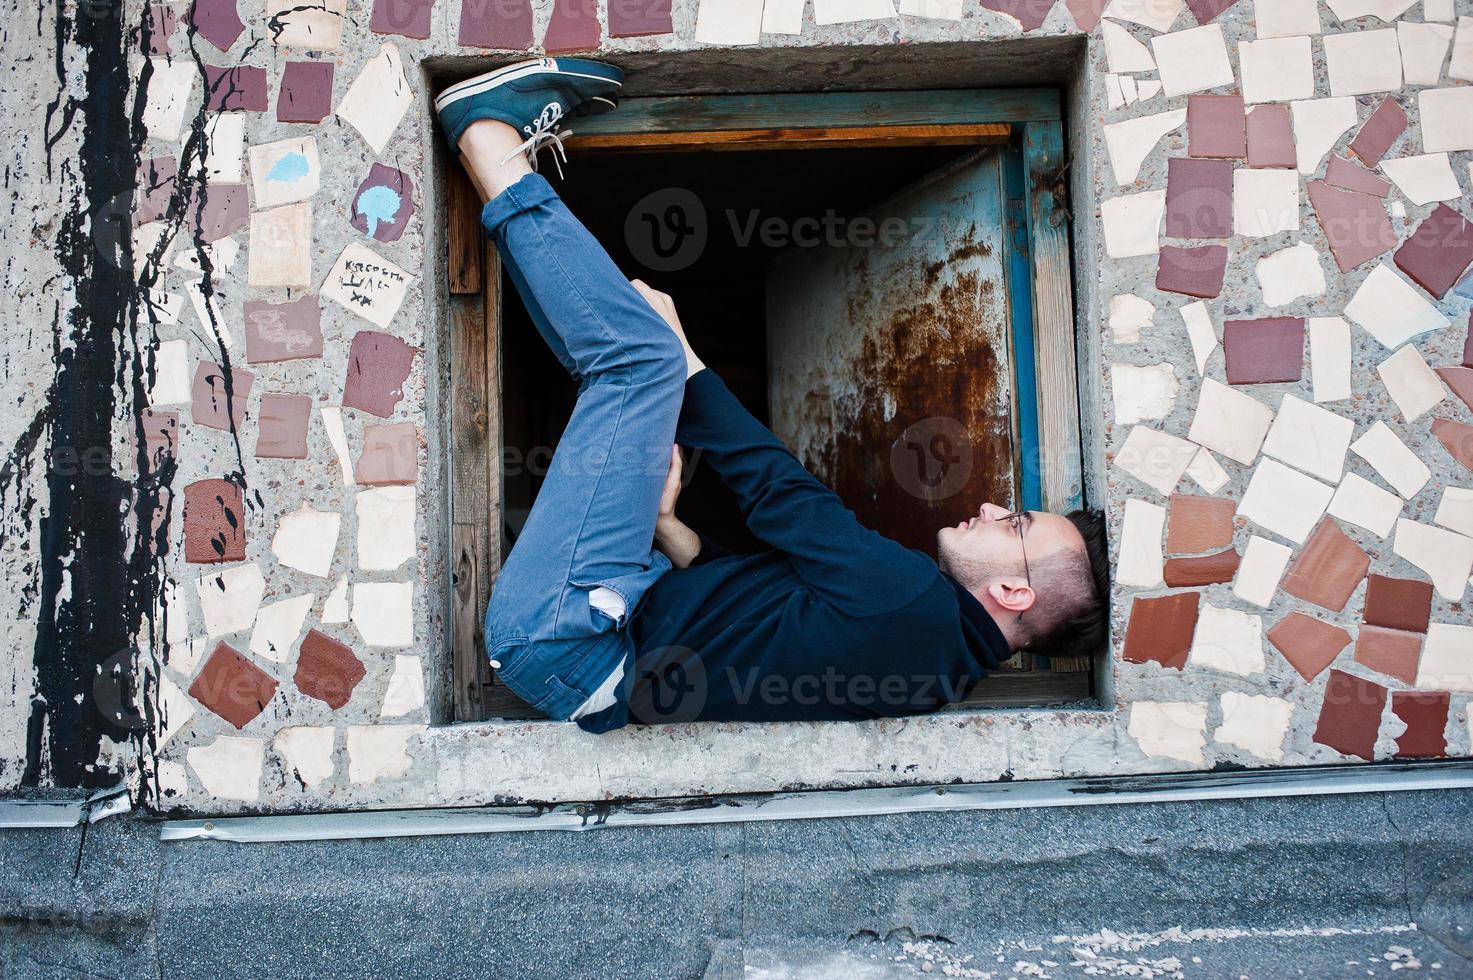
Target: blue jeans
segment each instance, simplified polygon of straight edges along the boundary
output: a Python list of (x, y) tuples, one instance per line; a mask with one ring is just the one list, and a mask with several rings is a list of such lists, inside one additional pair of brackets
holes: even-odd
[(654, 527), (684, 392), (686, 361), (676, 334), (639, 294), (542, 176), (526, 175), (486, 205), (481, 218), (544, 341), (580, 384), (576, 405), (526, 523), (495, 584), (486, 617), (486, 649), (500, 678), (520, 697), (552, 719), (567, 720), (598, 692), (603, 699), (612, 677), (622, 670), (626, 683), (614, 685), (626, 692), (633, 673), (633, 645), (626, 626), (648, 588), (671, 567), (667, 557), (652, 548)]

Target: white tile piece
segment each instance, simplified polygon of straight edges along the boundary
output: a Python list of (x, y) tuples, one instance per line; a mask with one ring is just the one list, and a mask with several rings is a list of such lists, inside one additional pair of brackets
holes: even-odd
[(1332, 402), (1351, 398), (1351, 338), (1349, 325), (1342, 317), (1312, 317), (1307, 319), (1313, 399), (1317, 403)]
[(1432, 580), (1438, 594), (1449, 601), (1460, 602), (1467, 588), (1473, 568), (1473, 538), (1448, 530), (1403, 518), (1397, 521), (1393, 543), (1393, 552), (1426, 573)]
[[(397, 45), (386, 41), (367, 63), (345, 93), (336, 110), (336, 116), (357, 130), (375, 154), (381, 154), (398, 126), (413, 99), (413, 90), (404, 75), (402, 61)], [(757, 13), (760, 19), (760, 2)]]
[(1165, 93), (1170, 98), (1234, 84), (1235, 80), (1220, 24), (1208, 25), (1153, 37), (1151, 45)]
[(212, 286), (212, 293), (206, 297), (203, 286), (204, 278), (184, 282), (183, 288), (193, 310), (202, 335), (206, 337), (216, 337), (225, 348), (234, 348), (234, 338), (223, 306), (219, 280), (215, 280)]
[(1136, 102), (1138, 98), (1138, 87), (1133, 76), (1127, 75), (1117, 75), (1123, 102), (1128, 105)]
[(387, 685), (380, 713), (381, 718), (402, 717), (423, 707), (425, 700), (423, 669), (421, 658), (413, 655), (396, 655), (394, 670)]
[[(762, 9), (761, 33), (797, 35), (802, 34), (803, 18), (806, 0), (767, 0)], [(936, 19), (961, 20), (962, 6), (960, 0), (902, 0), (899, 13)]]
[(1252, 476), (1238, 508), (1238, 513), (1262, 527), (1297, 544), (1303, 544), (1315, 525), (1323, 514), (1333, 494), (1333, 488), (1269, 458), (1263, 458), (1259, 463)]
[(1384, 347), (1394, 350), (1420, 334), (1446, 327), (1451, 322), (1419, 290), (1401, 276), (1388, 263), (1384, 262), (1372, 269), (1345, 308), (1346, 316), (1369, 333)]
[(183, 690), (166, 675), (162, 674), (158, 676), (158, 687), (156, 705), (156, 744), (153, 751), (160, 749), (171, 740), (196, 713), (195, 703)]
[(388, 328), (401, 305), (414, 278), (410, 273), (361, 244), (354, 242), (346, 246), (321, 286), (319, 295), (332, 299), (350, 311), (382, 328)]
[(164, 642), (171, 646), (187, 642), (189, 635), (189, 620), (188, 605), (181, 584), (172, 579), (164, 579), (160, 593), (155, 601), (155, 620), (164, 624)]
[(1293, 703), (1282, 698), (1228, 691), (1220, 696), (1220, 708), (1223, 721), (1213, 734), (1215, 741), (1242, 749), (1257, 757), (1275, 763), (1283, 762), (1283, 746), (1294, 711)]
[(355, 504), (357, 523), (357, 550), (359, 567), (364, 570), (392, 571), (415, 556), (416, 548), (415, 517), (415, 486), (368, 487), (357, 492)]
[(304, 789), (311, 789), (331, 777), (334, 771), (333, 753), (336, 728), (331, 726), (293, 726), (281, 729), (276, 735), (273, 744), (275, 751), (283, 758), (285, 774), (290, 778), (300, 782)]
[(345, 487), (355, 485), (354, 468), (341, 415), (341, 408), (336, 406), (318, 406), (318, 411), (339, 466), (341, 483)]
[(1159, 79), (1137, 79), (1139, 102), (1145, 102), (1153, 99), (1162, 91), (1162, 84)]
[(1140, 341), (1142, 330), (1154, 324), (1155, 306), (1148, 301), (1136, 295), (1127, 293), (1113, 296), (1110, 301), (1108, 321), (1111, 332), (1112, 341), (1117, 344), (1132, 344)]
[(336, 51), (342, 47), (342, 37), (347, 8), (347, 0), (315, 0), (311, 3), (304, 3), (300, 0), (266, 0), (264, 21), (271, 26), (268, 32), (274, 46), (319, 51)]
[(1431, 369), (1415, 346), (1408, 344), (1378, 365), (1377, 370), (1388, 391), (1408, 422), (1414, 421), (1445, 399), (1446, 392), (1441, 380)]
[(305, 200), (317, 192), (320, 186), (321, 166), (315, 139), (310, 136), (275, 141), (250, 147), (249, 154), (252, 187), (253, 207), (262, 209)]
[(1270, 606), (1293, 553), (1291, 548), (1275, 541), (1255, 535), (1250, 535), (1231, 590), (1237, 598), (1263, 608)]
[(1473, 692), (1473, 627), (1444, 623), (1433, 623), (1429, 626), (1418, 667), (1415, 686), (1420, 689), (1466, 692)]
[(204, 167), (207, 181), (214, 182), (235, 183), (242, 179), (242, 162), (244, 151), (244, 132), (245, 114), (238, 112), (223, 112), (207, 115), (204, 127), (205, 141)]
[(764, 5), (762, 0), (700, 0), (695, 27), (695, 39), (698, 43), (731, 46), (756, 44), (760, 38)]
[(251, 629), (264, 592), (265, 582), (257, 563), (249, 563), (217, 571), (198, 579), (196, 586), (200, 602), (202, 620), (207, 636), (212, 638)]
[(1104, 82), (1108, 108), (1113, 110), (1125, 107), (1126, 101), (1120, 83), (1121, 75), (1108, 72), (1104, 77)]
[(1364, 459), (1402, 497), (1409, 500), (1417, 495), (1430, 479), (1430, 471), (1418, 456), (1412, 452), (1385, 422), (1378, 420), (1361, 437), (1351, 444), (1351, 450)]
[(1452, 55), (1447, 72), (1450, 78), (1462, 80), (1473, 80), (1473, 16), (1459, 16), (1452, 48)]
[(1332, 516), (1360, 527), (1382, 538), (1390, 534), (1402, 512), (1403, 499), (1354, 473), (1346, 473), (1328, 507), (1328, 513)]
[(1183, 0), (1111, 0), (1104, 12), (1103, 16), (1142, 25), (1158, 32), (1168, 31), (1177, 19), (1184, 6)]
[(1169, 496), (1190, 464), (1197, 448), (1187, 441), (1144, 425), (1135, 425), (1115, 456), (1115, 465), (1164, 496)]
[(1423, 148), (1425, 152), (1457, 151), (1473, 149), (1473, 87), (1462, 86), (1453, 88), (1423, 89), (1418, 95), (1418, 106), (1422, 132)]
[(815, 24), (821, 26), (862, 21), (894, 18), (898, 16), (892, 0), (813, 0)]
[(1300, 35), (1313, 35), (1321, 33), (1321, 24), (1317, 0), (1255, 0), (1254, 9), (1257, 38), (1279, 38)]
[(1216, 494), (1228, 481), (1228, 476), (1211, 452), (1204, 448), (1199, 448), (1185, 472), (1202, 490), (1209, 494)]
[(249, 647), (252, 652), (270, 661), (282, 663), (289, 658), (301, 633), (303, 624), (315, 601), (315, 596), (310, 592), (261, 605), (252, 634)]
[(1312, 245), (1302, 242), (1263, 257), (1256, 264), (1255, 272), (1266, 306), (1273, 307), (1284, 306), (1303, 298), (1323, 296), (1326, 291), (1326, 281), (1319, 253)]
[(1105, 200), (1101, 205), (1101, 218), (1107, 254), (1113, 259), (1157, 254), (1159, 250), (1160, 227), (1164, 213), (1166, 192), (1164, 188), (1156, 190), (1121, 196)]
[(1341, 22), (1352, 20), (1366, 16), (1373, 16), (1386, 23), (1390, 23), (1411, 7), (1417, 0), (1327, 0), (1327, 4)]
[(1402, 87), (1401, 55), (1395, 28), (1364, 30), (1322, 36), (1332, 96), (1348, 96), (1399, 91)]
[(1407, 217), (1407, 211), (1406, 206), (1400, 199), (1392, 199), (1389, 206), (1389, 212), (1392, 218), (1399, 220), (1405, 220)]
[(1266, 666), (1263, 649), (1262, 620), (1259, 615), (1215, 606), (1210, 603), (1204, 603), (1200, 612), (1187, 662), (1196, 667), (1218, 670), (1245, 676), (1262, 673)]
[(1125, 187), (1135, 182), (1145, 159), (1152, 153), (1165, 135), (1184, 126), (1186, 119), (1186, 108), (1139, 116), (1119, 122), (1104, 125), (1102, 129), (1114, 176), (1118, 185)]
[(1340, 97), (1299, 100), (1290, 103), (1296, 147), (1297, 170), (1302, 174), (1308, 175), (1317, 173), (1326, 156), (1347, 132), (1357, 125), (1357, 105), (1354, 97)]
[(408, 751), (409, 740), (421, 734), (427, 726), (421, 725), (376, 725), (348, 726), (346, 733), (346, 744), (349, 761), (349, 779), (355, 783), (371, 783), (380, 779), (393, 779), (402, 777), (408, 773), (414, 760)]
[(348, 622), (350, 617), (350, 609), (348, 596), (349, 580), (347, 573), (343, 573), (327, 597), (321, 615), (321, 622), (325, 624), (338, 624)]
[(318, 577), (327, 577), (331, 570), (342, 515), (336, 511), (318, 511), (305, 501), (297, 511), (281, 516), (271, 544), (271, 550), (281, 564)]
[(1243, 96), (1247, 105), (1312, 98), (1316, 92), (1310, 37), (1298, 36), (1254, 41), (1240, 41), (1238, 49)]
[(1254, 169), (1242, 168), (1234, 171), (1234, 189), (1233, 208), (1235, 233), (1247, 237), (1267, 237), (1286, 231), (1297, 231), (1300, 225), (1300, 180), (1297, 171), (1284, 169)]
[(1135, 498), (1128, 498), (1125, 503), (1124, 517), (1115, 580), (1122, 585), (1143, 588), (1153, 588), (1163, 584), (1163, 569), (1164, 563), (1162, 538), (1166, 517), (1166, 508)]
[(1266, 454), (1331, 483), (1339, 482), (1343, 471), (1345, 457), (1353, 436), (1354, 422), (1292, 394), (1285, 393), (1261, 450)]
[(1197, 768), (1204, 765), (1205, 731), (1208, 707), (1205, 702), (1164, 702), (1136, 701), (1129, 708), (1128, 733), (1146, 756), (1169, 758)]
[(1217, 334), (1205, 302), (1196, 301), (1181, 308), (1180, 314), (1185, 324), (1199, 376), (1205, 376), (1207, 362), (1219, 343)]
[(1450, 22), (1454, 20), (1455, 8), (1455, 0), (1423, 0), (1423, 20), (1429, 22)]
[(1437, 152), (1381, 160), (1380, 169), (1413, 204), (1421, 205), (1458, 199), (1462, 193), (1447, 152)]
[(1251, 465), (1256, 458), (1273, 418), (1273, 409), (1249, 395), (1211, 378), (1204, 378), (1198, 404), (1188, 436), (1191, 441), (1245, 465)]
[(188, 403), (192, 401), (192, 374), (189, 367), (188, 342), (182, 339), (160, 341), (154, 354), (153, 381), (149, 391), (149, 405), (155, 407)]
[(150, 268), (160, 273), (168, 263), (174, 247), (174, 238), (169, 223), (161, 220), (137, 226), (131, 233), (135, 275), (141, 279), (145, 270)]
[(1116, 424), (1125, 425), (1144, 420), (1164, 419), (1172, 410), (1179, 387), (1173, 366), (1165, 362), (1156, 365), (1140, 366), (1122, 363), (1111, 365), (1112, 390)]
[(178, 140), (198, 70), (193, 62), (187, 59), (159, 58), (149, 58), (152, 70), (148, 85), (142, 120), (150, 139), (171, 142)]
[(219, 735), (209, 745), (190, 747), (187, 752), (187, 760), (206, 793), (215, 798), (252, 802), (258, 800), (264, 755), (264, 742), (260, 739), (226, 735)]
[(366, 645), (385, 647), (407, 647), (414, 643), (413, 604), (413, 581), (399, 582), (355, 582), (352, 587), (352, 601), (350, 618)]
[(1435, 523), (1466, 536), (1473, 537), (1473, 489), (1449, 486), (1444, 488), (1434, 519)]
[(312, 282), (312, 215), (310, 202), (301, 202), (263, 211), (255, 211), (250, 214), (248, 267), (247, 282), (252, 286), (309, 287)]
[(1400, 21), (1396, 26), (1405, 83), (1409, 85), (1436, 85), (1441, 79), (1443, 66), (1453, 39), (1454, 29), (1451, 25)]
[(232, 236), (227, 236), (213, 242), (201, 245), (190, 241), (173, 261), (174, 267), (196, 275), (203, 275), (205, 259), (207, 260), (212, 271), (217, 276), (223, 271), (229, 271), (234, 265), (240, 250), (240, 243)]

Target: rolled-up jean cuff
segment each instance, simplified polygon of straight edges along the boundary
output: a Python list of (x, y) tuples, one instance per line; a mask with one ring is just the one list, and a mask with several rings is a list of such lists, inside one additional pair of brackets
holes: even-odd
[(548, 201), (557, 199), (558, 194), (540, 174), (532, 173), (525, 175), (484, 205), (481, 215), (482, 224), (489, 233), (495, 235), (500, 227), (512, 217), (530, 210)]

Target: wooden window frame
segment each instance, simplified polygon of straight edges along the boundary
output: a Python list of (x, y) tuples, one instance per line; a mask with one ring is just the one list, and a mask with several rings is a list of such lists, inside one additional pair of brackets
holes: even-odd
[[(1026, 301), (1031, 308), (1033, 350), (1014, 352), (1034, 375), (1037, 446), (1019, 443), (1023, 466), (1038, 460), (1037, 494), (1042, 508), (1063, 512), (1083, 505), (1083, 480), (1062, 115), (1058, 91), (1046, 88), (626, 98), (616, 113), (576, 120), (568, 146), (580, 152), (742, 151), (840, 146), (891, 146), (1015, 142), (1022, 164), (1015, 170), (1023, 215), (1008, 215), (1019, 253), (1031, 264)], [(454, 721), (536, 716), (494, 679), (484, 652), (483, 613), (500, 566), (502, 514), (501, 479), (502, 437), (500, 319), (502, 279), (498, 256), (481, 231), (479, 202), (462, 168), (454, 164), (446, 178), (450, 359), (449, 429), (452, 586), (450, 629)], [(985, 681), (966, 707), (1015, 707), (1088, 698), (1088, 662), (1054, 665), (1073, 674), (1072, 688), (1061, 692), (1058, 673), (1020, 672), (993, 688)]]

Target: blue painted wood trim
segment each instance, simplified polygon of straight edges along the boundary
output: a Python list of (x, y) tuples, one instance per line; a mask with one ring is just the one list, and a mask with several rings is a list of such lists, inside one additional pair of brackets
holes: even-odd
[(1020, 140), (1014, 139), (1006, 148), (1003, 157), (1007, 283), (1012, 336), (1021, 506), (1029, 511), (1042, 509), (1042, 485), (1039, 464), (1038, 412), (1034, 344), (1031, 255), (1024, 159)]

